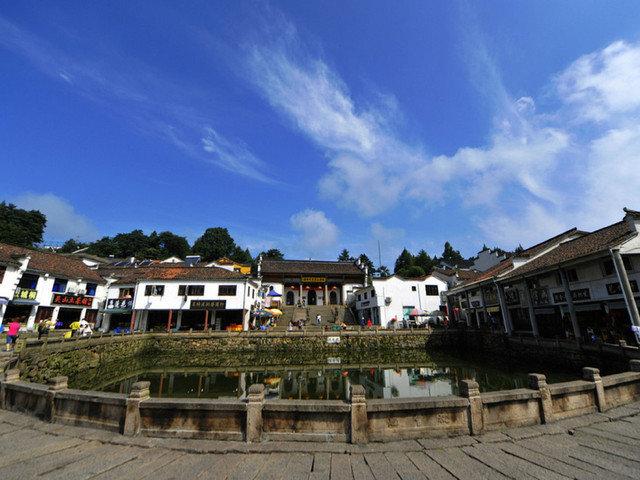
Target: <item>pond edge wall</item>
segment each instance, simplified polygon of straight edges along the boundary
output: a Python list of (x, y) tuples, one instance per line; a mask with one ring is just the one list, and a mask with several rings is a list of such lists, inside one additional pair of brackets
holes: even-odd
[[(25, 413), (48, 422), (103, 429), (131, 436), (171, 437), (256, 442), (281, 440), (365, 443), (370, 442), (483, 433), (508, 428), (549, 423), (553, 421), (608, 409), (640, 399), (640, 360), (630, 360), (630, 371), (601, 377), (598, 368), (583, 367), (583, 380), (548, 385), (543, 374), (529, 374), (529, 388), (480, 394), (476, 381), (462, 381), (461, 395), (419, 399), (365, 399), (363, 387), (352, 385), (348, 401), (311, 401), (265, 400), (263, 385), (251, 385), (247, 400), (158, 399), (149, 397), (149, 382), (137, 382), (129, 395), (68, 389), (66, 376), (50, 378), (49, 386), (20, 380), (20, 369), (9, 369), (0, 383), (0, 406), (4, 409)], [(97, 337), (91, 340), (26, 345), (20, 355), (24, 360), (28, 354), (48, 355), (54, 352), (69, 351), (98, 344), (106, 346), (115, 342), (154, 340), (157, 336), (132, 335), (128, 337)], [(407, 333), (385, 335), (352, 335), (350, 347), (343, 345), (337, 348), (351, 348), (364, 341), (380, 345), (424, 346), (437, 336)], [(541, 350), (540, 342), (509, 339), (504, 344), (518, 343), (530, 350)], [(181, 342), (203, 342), (206, 336), (194, 334), (173, 338)], [(438, 343), (447, 344), (454, 342), (454, 333), (438, 338)], [(612, 346), (626, 358), (633, 348)], [(242, 342), (251, 342), (265, 337), (243, 336)]]
[(603, 411), (640, 399), (640, 360), (631, 360), (631, 371), (601, 377), (597, 368), (584, 367), (582, 380), (548, 385), (543, 374), (529, 374), (529, 388), (487, 393), (480, 393), (476, 381), (462, 380), (461, 395), (418, 399), (384, 399), (366, 400), (363, 386), (352, 386), (349, 401), (309, 401), (265, 400), (265, 385), (255, 384), (250, 387), (248, 400), (162, 399), (149, 397), (149, 382), (137, 382), (129, 395), (67, 389), (67, 377), (55, 377), (48, 386), (20, 381), (18, 370), (9, 370), (0, 384), (0, 401), (2, 408), (34, 416), (47, 422), (109, 430), (130, 436), (141, 436), (243, 441), (250, 442), (275, 441), (305, 441), (365, 443), (482, 433), (514, 427), (542, 424), (590, 413)]

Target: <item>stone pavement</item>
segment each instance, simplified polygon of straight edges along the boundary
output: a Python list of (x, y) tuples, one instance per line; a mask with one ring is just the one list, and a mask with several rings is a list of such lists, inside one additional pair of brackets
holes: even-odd
[(545, 425), (519, 428), (481, 435), (362, 445), (295, 442), (268, 442), (256, 444), (217, 441), (128, 437), (103, 431), (45, 423), (26, 415), (0, 410), (0, 479), (118, 479), (122, 478), (177, 479), (322, 479), (504, 479), (640, 479), (640, 401), (602, 413), (597, 413)]

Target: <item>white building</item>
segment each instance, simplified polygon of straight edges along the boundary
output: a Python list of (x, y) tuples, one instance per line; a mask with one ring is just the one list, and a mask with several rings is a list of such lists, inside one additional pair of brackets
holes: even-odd
[(447, 289), (447, 278), (434, 271), (433, 274), (418, 278), (405, 278), (395, 275), (385, 278), (374, 278), (371, 285), (357, 290), (355, 294), (355, 306), (359, 320), (366, 323), (370, 318), (372, 325), (391, 327), (394, 317), (400, 324), (404, 320), (410, 320), (410, 312), (415, 309), (428, 313), (438, 310), (445, 311), (443, 294)]
[(251, 309), (260, 307), (259, 284), (245, 275), (216, 267), (204, 267), (169, 264), (156, 264), (156, 265), (134, 269), (129, 274), (110, 285), (104, 313), (104, 319), (99, 328), (103, 330), (128, 329), (147, 331), (188, 330), (203, 330), (248, 329)]
[(32, 329), (35, 324), (46, 318), (51, 318), (59, 327), (66, 328), (74, 321), (85, 320), (95, 323), (99, 309), (106, 296), (106, 281), (80, 260), (57, 254), (0, 243), (0, 323), (11, 318), (18, 317), (27, 329)]

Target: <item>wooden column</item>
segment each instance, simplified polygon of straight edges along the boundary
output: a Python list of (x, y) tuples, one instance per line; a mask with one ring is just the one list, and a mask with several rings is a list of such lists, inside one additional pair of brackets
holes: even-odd
[(168, 322), (167, 331), (169, 332), (171, 331), (171, 327), (172, 313), (174, 311), (170, 310), (169, 313)]

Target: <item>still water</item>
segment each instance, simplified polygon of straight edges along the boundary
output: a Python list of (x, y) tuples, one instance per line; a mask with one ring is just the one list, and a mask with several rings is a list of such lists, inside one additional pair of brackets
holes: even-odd
[(453, 395), (458, 395), (461, 381), (468, 379), (478, 382), (481, 392), (522, 388), (527, 387), (527, 374), (533, 372), (546, 374), (548, 383), (579, 379), (578, 374), (547, 371), (542, 371), (538, 368), (507, 364), (503, 361), (471, 360), (444, 354), (426, 354), (409, 362), (393, 364), (385, 360), (370, 364), (365, 363), (351, 364), (340, 358), (332, 357), (317, 359), (311, 364), (265, 365), (264, 358), (254, 364), (235, 367), (210, 365), (179, 367), (171, 364), (161, 365), (148, 359), (140, 359), (126, 372), (121, 369), (115, 378), (102, 373), (89, 382), (81, 382), (77, 379), (70, 379), (70, 384), (82, 383), (81, 388), (128, 394), (134, 382), (149, 380), (151, 397), (196, 398), (222, 398), (245, 399), (250, 385), (262, 382), (268, 390), (268, 398), (315, 400), (344, 400), (348, 398), (350, 385), (358, 384), (364, 386), (368, 399), (431, 397)]

